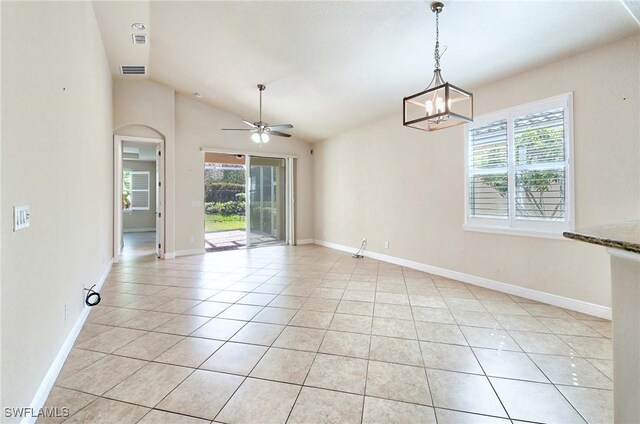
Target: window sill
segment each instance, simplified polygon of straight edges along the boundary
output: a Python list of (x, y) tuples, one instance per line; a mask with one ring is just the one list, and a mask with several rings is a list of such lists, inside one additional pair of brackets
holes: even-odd
[(542, 238), (558, 240), (569, 240), (563, 236), (562, 234), (564, 230), (557, 232), (549, 232), (514, 228), (510, 228), (491, 226), (480, 226), (468, 225), (464, 224), (463, 227), (465, 231), (480, 232), (485, 233), (520, 236), (538, 238)]

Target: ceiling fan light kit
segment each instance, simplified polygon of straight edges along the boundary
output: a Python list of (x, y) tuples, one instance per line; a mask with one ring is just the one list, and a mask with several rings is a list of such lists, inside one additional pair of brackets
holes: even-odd
[(452, 127), (473, 121), (473, 94), (443, 80), (441, 75), (440, 64), (441, 55), (439, 41), (439, 16), (444, 6), (442, 2), (432, 2), (431, 9), (436, 16), (435, 66), (433, 78), (428, 86), (424, 91), (403, 98), (403, 125), (409, 127), (427, 131), (432, 131)]
[(260, 144), (269, 142), (269, 138), (268, 134), (264, 132), (262, 133), (254, 132), (251, 137), (252, 140), (256, 143)]
[(257, 87), (260, 94), (260, 104), (259, 121), (253, 123), (247, 120), (242, 121), (251, 128), (233, 129), (222, 128), (223, 131), (248, 131), (252, 133), (251, 140), (258, 144), (264, 144), (270, 141), (270, 136), (291, 137), (291, 135), (280, 131), (293, 128), (293, 124), (286, 124), (270, 125), (262, 121), (262, 93), (266, 88), (264, 84), (258, 84)]

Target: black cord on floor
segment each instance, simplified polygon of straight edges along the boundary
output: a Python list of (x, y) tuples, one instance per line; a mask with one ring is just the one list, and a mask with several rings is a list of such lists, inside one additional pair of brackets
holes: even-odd
[(353, 258), (357, 259), (364, 258), (364, 257), (362, 254), (366, 247), (366, 239), (362, 242), (361, 246), (357, 252), (352, 255)]
[(86, 288), (84, 289), (88, 292), (85, 299), (85, 304), (88, 306), (94, 306), (99, 304), (101, 300), (101, 296), (100, 296), (99, 292), (94, 291), (93, 289), (96, 285), (94, 284), (91, 288), (87, 289)]

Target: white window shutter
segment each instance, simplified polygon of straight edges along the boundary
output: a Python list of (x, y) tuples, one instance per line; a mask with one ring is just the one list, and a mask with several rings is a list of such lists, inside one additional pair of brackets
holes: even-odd
[(466, 206), (465, 229), (482, 231), (558, 238), (564, 231), (572, 229), (575, 216), (573, 170), (573, 160), (572, 93), (515, 107), (478, 117), (467, 127), (465, 147), (466, 162)]
[(470, 216), (508, 219), (509, 211), (508, 156), (507, 120), (500, 120), (484, 125), (469, 129), (468, 146), (469, 171), (468, 188), (468, 207)]
[(564, 111), (562, 107), (553, 109), (514, 117), (515, 175), (515, 219), (552, 221), (565, 220), (566, 177), (565, 148)]
[(150, 198), (149, 194), (150, 184), (150, 174), (146, 171), (131, 171), (131, 209), (136, 210), (150, 210)]

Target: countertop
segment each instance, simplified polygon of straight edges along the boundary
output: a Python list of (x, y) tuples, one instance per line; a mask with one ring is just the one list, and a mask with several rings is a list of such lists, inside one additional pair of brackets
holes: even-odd
[(622, 223), (611, 224), (568, 232), (564, 232), (563, 236), (567, 238), (589, 243), (628, 251), (640, 254), (640, 220), (636, 220)]

